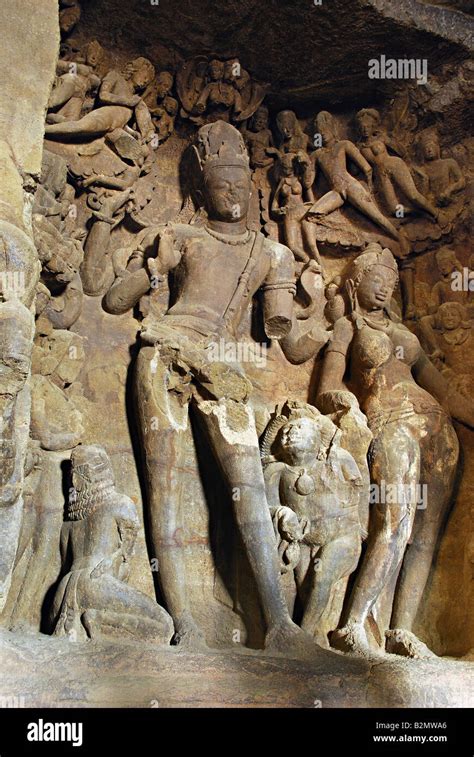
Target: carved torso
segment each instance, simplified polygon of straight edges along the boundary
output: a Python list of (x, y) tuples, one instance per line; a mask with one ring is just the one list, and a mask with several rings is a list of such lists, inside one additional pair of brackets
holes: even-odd
[[(261, 239), (252, 232), (246, 232), (232, 240), (235, 244), (219, 240), (204, 228), (187, 225), (174, 225), (174, 251), (179, 260), (174, 272), (175, 294), (176, 300), (164, 317), (167, 321), (172, 318), (177, 324), (180, 319), (192, 328), (193, 320), (198, 321), (211, 333), (228, 329), (232, 333), (239, 325), (244, 312), (254, 295), (265, 281), (290, 280), (292, 273), (292, 259), (288, 250), (278, 243)], [(240, 294), (235, 295), (238, 287)]]
[(368, 418), (370, 427), (375, 418), (392, 419), (393, 413), (398, 417), (428, 412), (441, 412), (441, 407), (435, 399), (414, 381), (411, 370), (421, 354), (421, 348), (418, 338), (402, 325), (391, 321), (387, 324), (378, 326), (365, 324), (355, 332), (351, 347), (351, 363), (355, 381), (359, 384), (363, 397), (361, 406)]

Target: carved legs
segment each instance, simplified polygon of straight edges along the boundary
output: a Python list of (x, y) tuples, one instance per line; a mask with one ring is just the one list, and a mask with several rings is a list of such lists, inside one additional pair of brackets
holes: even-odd
[(115, 636), (122, 639), (129, 634), (133, 638), (142, 638), (164, 644), (168, 644), (173, 633), (173, 624), (168, 614), (152, 599), (146, 595), (112, 576), (104, 576), (103, 578), (87, 580), (78, 599), (80, 605), (90, 607), (81, 615), (81, 620), (90, 638), (95, 639), (105, 636)]
[(308, 262), (310, 258), (302, 246), (300, 230), (300, 223), (296, 220), (285, 215), (284, 222), (284, 235), (286, 243), (289, 248), (293, 253), (296, 259), (303, 262)]
[(178, 640), (183, 641), (191, 637), (202, 642), (202, 637), (192, 617), (187, 592), (182, 537), (182, 520), (181, 504), (184, 485), (183, 476), (185, 448), (185, 435), (188, 428), (188, 402), (181, 403), (179, 394), (168, 391), (169, 371), (157, 356), (153, 347), (143, 347), (138, 356), (136, 370), (136, 394), (139, 425), (145, 456), (146, 475), (148, 494), (148, 515), (152, 545), (158, 562), (160, 583), (167, 607), (175, 623)]
[(50, 124), (46, 124), (45, 131), (46, 136), (55, 138), (80, 137), (98, 137), (107, 133), (117, 128), (122, 128), (127, 124), (131, 117), (132, 113), (132, 109), (126, 107), (113, 105), (115, 106), (103, 106), (87, 114), (77, 121), (69, 121), (61, 123)]
[(266, 499), (265, 487), (253, 414), (249, 407), (231, 400), (197, 402), (195, 407), (208, 433), (213, 450), (230, 490), (236, 520), (256, 582), (268, 631), (281, 623), (290, 622), (281, 584), (278, 556), (270, 514)]
[(337, 539), (324, 546), (318, 554), (317, 559), (310, 561), (309, 570), (312, 571), (312, 576), (308, 576), (310, 583), (309, 595), (307, 599), (301, 627), (313, 636), (319, 645), (328, 647), (329, 645), (325, 630), (327, 615), (333, 608), (333, 601), (337, 584), (340, 580), (348, 577), (356, 569), (360, 553), (360, 544), (359, 533)]
[(352, 592), (346, 625), (332, 635), (331, 643), (344, 651), (351, 651), (361, 654), (368, 654), (370, 650), (364, 629), (364, 625), (379, 596), (398, 568), (403, 557), (411, 532), (417, 503), (406, 503), (403, 487), (417, 485), (420, 480), (420, 448), (415, 434), (408, 424), (406, 425), (392, 423), (387, 425), (373, 443), (370, 451), (371, 463), (371, 481), (382, 489), (384, 483), (400, 487), (401, 497), (397, 490), (396, 502), (378, 501), (374, 507), (369, 532), (367, 550)]
[(421, 480), (428, 482), (426, 508), (417, 510), (411, 541), (403, 562), (395, 598), (391, 626), (396, 629), (402, 628), (411, 631), (426, 585), (435, 553), (439, 543), (439, 537), (451, 500), (459, 453), (459, 443), (455, 432), (450, 422), (445, 419), (440, 430), (431, 436), (428, 449), (422, 459)]
[(362, 189), (361, 184), (356, 187), (348, 187), (347, 192), (347, 201), (386, 232), (392, 239), (398, 241), (400, 236), (398, 231), (379, 209), (368, 194)]

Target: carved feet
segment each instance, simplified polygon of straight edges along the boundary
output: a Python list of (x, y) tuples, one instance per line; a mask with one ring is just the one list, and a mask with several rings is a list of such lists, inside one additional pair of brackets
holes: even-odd
[(435, 659), (436, 655), (422, 642), (412, 632), (402, 629), (393, 629), (385, 632), (386, 640), (386, 650), (388, 653), (395, 654), (419, 660), (424, 660)]
[(269, 653), (282, 654), (288, 657), (293, 657), (307, 659), (313, 659), (322, 652), (315, 639), (304, 631), (298, 626), (289, 620), (274, 627), (268, 631), (265, 641), (265, 652)]
[[(343, 627), (333, 632), (331, 636), (331, 646), (343, 652), (365, 657), (372, 657), (378, 654), (383, 654), (382, 650), (378, 653), (369, 644), (365, 630), (362, 624), (351, 621)], [(390, 654), (408, 657), (412, 659), (423, 660), (435, 659), (436, 655), (411, 632), (403, 629), (393, 629), (385, 632), (386, 642), (385, 651)]]

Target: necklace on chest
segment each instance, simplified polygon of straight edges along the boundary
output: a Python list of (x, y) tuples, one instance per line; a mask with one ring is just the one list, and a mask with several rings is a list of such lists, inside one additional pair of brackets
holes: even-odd
[(251, 235), (251, 231), (247, 230), (245, 235), (234, 238), (230, 235), (225, 235), (215, 231), (206, 225), (204, 228), (207, 234), (218, 241), (225, 244), (233, 246), (241, 246), (246, 244), (250, 241)]

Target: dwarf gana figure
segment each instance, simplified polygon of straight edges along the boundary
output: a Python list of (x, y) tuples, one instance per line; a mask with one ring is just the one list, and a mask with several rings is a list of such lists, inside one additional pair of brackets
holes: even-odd
[(172, 620), (163, 608), (147, 595), (127, 585), (130, 572), (130, 563), (139, 526), (139, 521), (132, 499), (116, 491), (110, 461), (103, 448), (93, 445), (77, 447), (71, 456), (73, 486), (67, 508), (67, 519), (61, 532), (61, 548), (63, 563), (66, 572), (59, 585), (54, 600), (52, 614), (55, 636), (69, 635), (72, 640), (108, 637), (148, 640), (168, 644), (174, 631)]
[(299, 599), (303, 609), (301, 627), (316, 637), (318, 645), (328, 647), (328, 622), (337, 594), (340, 606), (336, 615), (340, 614), (344, 592), (339, 592), (340, 584), (345, 589), (347, 578), (356, 569), (361, 549), (361, 525), (359, 519), (359, 488), (362, 484), (361, 475), (353, 457), (339, 445), (341, 432), (333, 422), (312, 407), (292, 409), (288, 415), (277, 415), (269, 424), (263, 438), (262, 453), (268, 501), (278, 540), (283, 573), (293, 569)]

